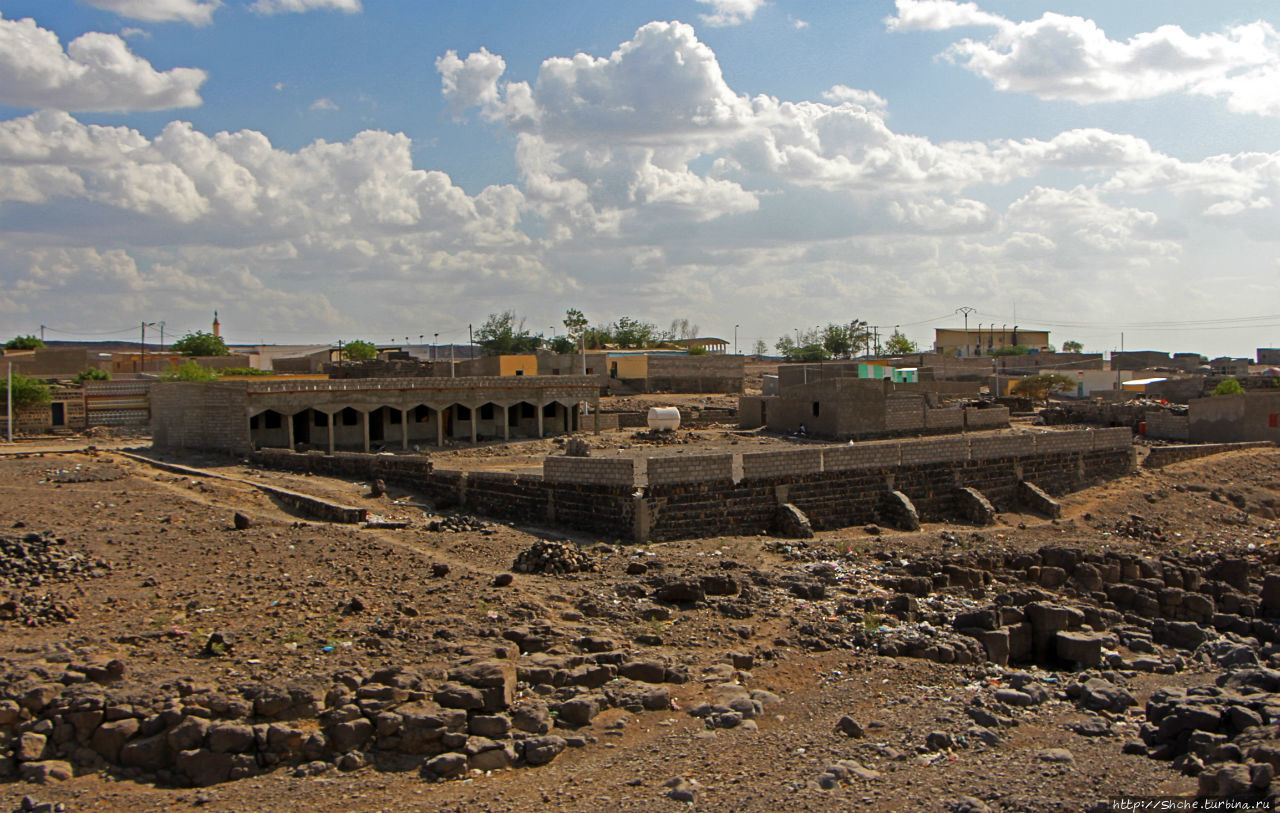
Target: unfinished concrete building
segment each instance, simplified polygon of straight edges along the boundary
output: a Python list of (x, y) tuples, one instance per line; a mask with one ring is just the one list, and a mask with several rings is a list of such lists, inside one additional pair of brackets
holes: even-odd
[(935, 393), (899, 390), (901, 386), (885, 380), (849, 378), (821, 378), (811, 382), (782, 386), (778, 396), (743, 397), (739, 399), (739, 425), (743, 428), (765, 427), (773, 431), (841, 440), (855, 440), (909, 434), (957, 432), (972, 428), (990, 429), (1008, 426), (1010, 412), (1004, 407), (980, 408), (942, 405)]
[[(597, 428), (599, 389), (595, 378), (579, 376), (509, 376), (501, 377), (382, 379), (274, 382), (253, 380), (204, 383), (163, 382), (154, 386), (151, 402), (153, 446), (168, 451), (207, 450), (239, 454), (266, 447), (321, 451), (395, 449), (445, 445), (446, 440), (472, 441), (536, 437)], [(592, 416), (583, 418), (588, 405)]]

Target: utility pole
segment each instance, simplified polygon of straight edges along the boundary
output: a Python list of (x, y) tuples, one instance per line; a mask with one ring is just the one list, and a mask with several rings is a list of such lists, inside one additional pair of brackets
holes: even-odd
[(158, 324), (160, 331), (160, 346), (161, 344), (160, 352), (165, 353), (164, 331), (166, 322), (161, 320)]
[(962, 313), (964, 317), (965, 333), (965, 355), (967, 358), (970, 354), (970, 339), (967, 327), (967, 320), (970, 313), (975, 313), (977, 309), (967, 306), (963, 306), (956, 309), (956, 313)]
[(43, 343), (45, 336), (45, 330), (46, 326), (42, 324), (40, 326), (40, 338)]
[(7, 396), (6, 400), (7, 430), (7, 438), (9, 443), (13, 443), (13, 410), (12, 387), (12, 362), (7, 363)]
[(431, 359), (433, 363), (438, 360), (438, 341), (439, 333), (437, 332), (433, 334), (433, 350), (431, 355)]
[(469, 322), (468, 328), (469, 342), (469, 357), (472, 361), (475, 358), (474, 353), (474, 340), (473, 335), (472, 326)]

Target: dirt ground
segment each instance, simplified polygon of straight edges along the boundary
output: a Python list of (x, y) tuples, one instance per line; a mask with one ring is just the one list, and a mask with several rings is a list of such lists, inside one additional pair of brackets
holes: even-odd
[[(19, 614), (0, 623), (0, 699), (74, 664), (121, 661), (126, 673), (114, 690), (151, 699), (255, 685), (305, 684), (323, 695), (339, 673), (368, 675), (386, 667), (410, 667), (426, 673), (479, 653), (525, 658), (512, 644), (512, 628), (540, 630), (551, 639), (549, 654), (578, 652), (572, 643), (593, 636), (687, 673), (689, 680), (670, 684), (670, 707), (637, 713), (610, 707), (571, 733), (581, 739), (547, 765), (480, 772), (433, 783), (413, 768), (381, 762), (301, 776), (287, 765), (207, 787), (177, 787), (111, 767), (78, 766), (75, 777), (46, 785), (0, 779), (0, 810), (61, 803), (68, 810), (263, 810), (652, 811), (689, 809), (682, 790), (699, 810), (982, 810), (1035, 811), (1088, 809), (1115, 794), (1184, 794), (1196, 791), (1196, 778), (1124, 745), (1138, 739), (1146, 698), (1159, 687), (1208, 685), (1223, 669), (1170, 648), (1155, 648), (1164, 672), (1093, 670), (1123, 684), (1139, 704), (1108, 718), (1105, 736), (1080, 735), (1072, 727), (1094, 717), (1062, 691), (1085, 676), (1068, 669), (964, 664), (878, 654), (877, 640), (942, 613), (979, 605), (1020, 586), (995, 579), (977, 591), (949, 588), (923, 596), (911, 623), (883, 609), (887, 574), (917, 559), (1006, 556), (1052, 545), (1186, 559), (1228, 553), (1256, 557), (1268, 568), (1279, 538), (1280, 450), (1229, 453), (1137, 474), (1064, 497), (1062, 519), (1003, 512), (993, 527), (933, 523), (912, 534), (858, 527), (798, 541), (764, 536), (698, 539), (637, 547), (623, 540), (437, 513), (421, 496), (397, 488), (375, 499), (366, 483), (251, 469), (243, 464), (196, 460), (224, 478), (172, 474), (108, 450), (39, 452), (31, 445), (0, 449), (0, 539), (40, 534), (81, 565), (34, 583), (0, 579), (0, 597), (17, 601)], [(652, 574), (732, 573), (757, 586), (730, 608), (710, 601), (675, 605), (667, 618), (635, 616), (636, 596), (650, 589), (636, 564)], [(394, 529), (320, 523), (286, 510), (251, 485), (258, 481), (356, 506), (407, 525)], [(971, 709), (998, 689), (1021, 683), (1020, 672), (1051, 691), (1048, 701), (1012, 710), (992, 743), (975, 740)], [(519, 554), (541, 540), (570, 540), (599, 568), (565, 575), (516, 573), (510, 586), (494, 586)], [(766, 692), (763, 712), (747, 724), (721, 728), (689, 713), (726, 683)], [(826, 594), (803, 597), (786, 585), (822, 571)], [(839, 760), (854, 760), (865, 772), (824, 784), (820, 779)], [(514, 455), (540, 459), (555, 443), (541, 440)], [(748, 442), (728, 429), (712, 429), (710, 443)], [(485, 454), (474, 450), (436, 458), (440, 467)], [(860, 724), (863, 737), (836, 730), (845, 714)], [(232, 527), (237, 511), (252, 520), (245, 530)]]

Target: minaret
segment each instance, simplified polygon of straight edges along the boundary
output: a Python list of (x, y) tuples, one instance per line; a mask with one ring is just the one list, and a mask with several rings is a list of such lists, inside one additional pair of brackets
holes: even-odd
[(218, 319), (217, 311), (215, 311), (212, 326), (213, 337), (220, 337), (220, 323)]

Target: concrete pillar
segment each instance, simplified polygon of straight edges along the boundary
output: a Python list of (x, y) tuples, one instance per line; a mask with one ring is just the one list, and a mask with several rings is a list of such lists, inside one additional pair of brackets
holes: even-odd
[(503, 437), (504, 441), (508, 441), (510, 437), (509, 412), (511, 407), (504, 405), (502, 408), (502, 417)]
[(444, 440), (443, 429), (443, 410), (437, 408), (433, 408), (435, 415), (437, 427), (437, 439), (436, 443), (437, 447), (443, 447)]
[(282, 422), (285, 426), (288, 440), (288, 447), (291, 452), (295, 451), (294, 428), (294, 415), (290, 414), (282, 417)]
[(477, 437), (478, 407), (472, 406), (470, 409), (470, 418), (471, 442), (473, 445), (477, 443)]
[(363, 432), (363, 451), (366, 453), (370, 452), (370, 435), (369, 426), (370, 412), (362, 410), (359, 413), (361, 417), (361, 424)]
[(401, 421), (402, 451), (407, 451), (409, 448), (409, 426), (408, 417), (409, 413), (407, 409), (400, 409)]
[(333, 455), (335, 451), (335, 439), (336, 429), (335, 422), (339, 413), (335, 412), (329, 412), (327, 421), (328, 439), (328, 454)]
[(540, 402), (536, 408), (537, 416), (537, 436), (540, 438), (544, 437), (544, 413), (545, 405)]

